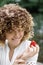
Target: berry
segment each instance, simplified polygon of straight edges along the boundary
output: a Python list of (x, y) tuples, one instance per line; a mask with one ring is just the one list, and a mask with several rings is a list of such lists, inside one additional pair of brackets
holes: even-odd
[(30, 45), (30, 47), (33, 45), (35, 47), (37, 43), (33, 40)]

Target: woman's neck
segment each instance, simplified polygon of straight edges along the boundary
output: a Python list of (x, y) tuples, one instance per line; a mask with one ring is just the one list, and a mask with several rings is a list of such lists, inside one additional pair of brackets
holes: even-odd
[(11, 61), (12, 58), (14, 53), (14, 49), (10, 49), (9, 54), (9, 60)]
[(10, 51), (12, 51), (17, 47), (13, 47), (13, 46), (8, 44), (8, 45), (10, 49)]

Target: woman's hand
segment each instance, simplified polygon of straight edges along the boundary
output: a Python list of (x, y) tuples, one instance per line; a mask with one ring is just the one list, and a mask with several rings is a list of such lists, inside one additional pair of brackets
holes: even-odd
[(13, 64), (14, 65), (26, 65), (25, 60), (19, 58), (18, 60), (17, 58)]
[(27, 48), (24, 52), (24, 53), (18, 56), (17, 59), (21, 58), (22, 59), (27, 60), (27, 59), (32, 57), (38, 53), (39, 53), (39, 45), (36, 44), (35, 48), (32, 44), (32, 46)]
[(39, 45), (36, 44), (35, 48), (32, 44), (32, 46), (27, 48), (24, 52), (24, 53), (18, 56), (15, 61), (13, 65), (26, 65), (26, 60), (32, 57), (39, 52)]

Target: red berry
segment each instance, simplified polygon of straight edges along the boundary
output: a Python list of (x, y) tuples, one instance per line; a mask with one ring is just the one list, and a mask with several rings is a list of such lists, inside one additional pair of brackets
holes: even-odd
[(33, 40), (30, 45), (30, 47), (33, 45), (35, 47), (37, 43)]

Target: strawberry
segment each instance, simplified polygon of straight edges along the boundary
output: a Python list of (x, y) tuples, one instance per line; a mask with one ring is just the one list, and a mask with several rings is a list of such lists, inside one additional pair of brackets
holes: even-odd
[(37, 43), (33, 40), (30, 45), (30, 47), (33, 45), (35, 47)]

